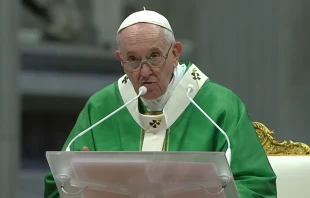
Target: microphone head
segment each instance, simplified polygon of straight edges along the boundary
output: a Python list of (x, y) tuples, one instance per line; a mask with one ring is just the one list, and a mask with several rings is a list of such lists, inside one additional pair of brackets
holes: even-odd
[(188, 84), (187, 88), (189, 92), (190, 93), (194, 91), (194, 86), (192, 84)]
[(139, 94), (142, 95), (146, 94), (147, 92), (147, 88), (145, 86), (141, 86), (139, 89)]

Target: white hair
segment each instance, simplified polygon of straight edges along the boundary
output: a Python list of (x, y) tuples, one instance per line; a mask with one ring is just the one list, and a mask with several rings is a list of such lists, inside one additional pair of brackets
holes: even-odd
[[(175, 43), (175, 38), (173, 32), (172, 32), (169, 30), (165, 28), (161, 27), (161, 28), (163, 31), (164, 37), (165, 35), (166, 40), (168, 43), (169, 44), (173, 43), (174, 41)], [(116, 36), (116, 40), (118, 48), (119, 49), (120, 49), (120, 45), (119, 45), (120, 43), (119, 32)]]
[(163, 28), (163, 32), (166, 38), (166, 39), (168, 42), (170, 44), (174, 42), (175, 42), (175, 38), (173, 32), (172, 32), (169, 30), (165, 28)]

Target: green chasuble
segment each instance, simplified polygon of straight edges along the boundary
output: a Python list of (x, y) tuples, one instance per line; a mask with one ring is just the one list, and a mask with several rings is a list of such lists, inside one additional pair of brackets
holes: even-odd
[[(92, 151), (211, 151), (227, 151), (227, 141), (223, 135), (186, 97), (188, 84), (192, 84), (195, 90), (189, 94), (194, 100), (227, 134), (230, 140), (232, 154), (231, 169), (241, 198), (261, 198), (265, 197), (276, 198), (276, 177), (270, 165), (267, 157), (261, 145), (245, 106), (239, 98), (231, 91), (213, 82), (194, 65), (186, 62), (187, 69), (183, 77), (171, 95), (162, 112), (154, 115), (146, 112), (141, 100), (137, 100), (84, 135), (76, 140), (70, 147), (72, 151), (80, 151), (85, 145)], [(72, 138), (137, 95), (126, 74), (116, 82), (93, 95), (88, 101), (81, 113), (62, 150), (64, 150)], [(45, 198), (53, 198), (60, 197), (51, 172), (45, 177)]]

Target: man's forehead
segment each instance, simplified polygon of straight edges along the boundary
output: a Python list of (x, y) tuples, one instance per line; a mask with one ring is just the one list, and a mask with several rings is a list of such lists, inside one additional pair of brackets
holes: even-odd
[(163, 29), (163, 28), (153, 24), (142, 23), (138, 23), (126, 28), (119, 33), (119, 47), (120, 47), (122, 51), (134, 51), (134, 52), (141, 48), (148, 51), (155, 50), (160, 50), (166, 46), (167, 40), (164, 34)]
[(162, 27), (153, 24), (143, 23), (138, 23), (126, 28), (119, 33), (118, 38), (120, 43), (133, 44), (138, 43), (149, 42), (162, 41), (164, 42), (166, 38)]
[(124, 29), (117, 34), (126, 36), (130, 35), (135, 35), (152, 34), (153, 37), (159, 35), (161, 36), (163, 28), (157, 25), (148, 23), (140, 22), (142, 23), (137, 23), (130, 26)]
[(159, 41), (155, 42), (149, 42), (135, 43), (131, 45), (130, 44), (126, 45), (123, 45), (121, 49), (121, 53), (125, 55), (129, 55), (133, 54), (137, 55), (137, 54), (141, 55), (145, 55), (154, 52), (163, 52), (165, 48), (165, 46), (163, 42), (158, 42)]
[(132, 48), (126, 48), (126, 54), (134, 54), (138, 52), (136, 49), (140, 49), (139, 51), (145, 52), (149, 53), (148, 52), (162, 51), (163, 49), (163, 47), (159, 45), (155, 45), (157, 44), (150, 46), (146, 45), (142, 46), (143, 45), (139, 46), (135, 46), (137, 47), (133, 46)]

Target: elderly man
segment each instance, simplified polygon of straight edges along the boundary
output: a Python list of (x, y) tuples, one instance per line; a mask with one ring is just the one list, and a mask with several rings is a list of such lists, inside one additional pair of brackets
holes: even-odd
[[(200, 71), (198, 67), (190, 62), (180, 63), (179, 59), (182, 49), (182, 44), (176, 41), (170, 24), (164, 16), (152, 11), (143, 10), (128, 16), (121, 25), (117, 33), (118, 49), (115, 54), (126, 72), (118, 81), (96, 93), (91, 97), (81, 112), (75, 125), (65, 144), (64, 149), (69, 145), (70, 149), (76, 151), (82, 150), (101, 151), (226, 151), (228, 144), (225, 136), (218, 130), (222, 129), (230, 139), (232, 159), (231, 168), (241, 198), (260, 197), (276, 197), (276, 178), (257, 136), (244, 104), (233, 92), (213, 82), (204, 74)], [(75, 136), (135, 97), (143, 85), (148, 91), (139, 98), (110, 118), (93, 128), (88, 133), (68, 145)], [(45, 181), (45, 196), (50, 198), (59, 196), (52, 174), (48, 174)], [(188, 86), (191, 90), (191, 97), (210, 117), (216, 124), (210, 121), (192, 104), (187, 96)]]

